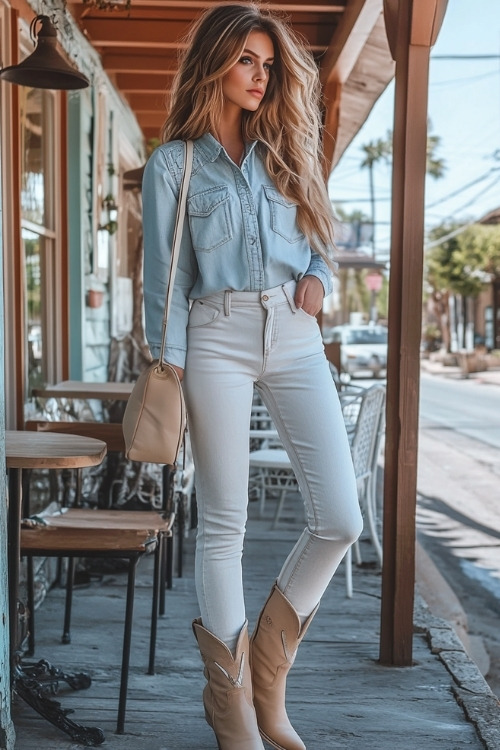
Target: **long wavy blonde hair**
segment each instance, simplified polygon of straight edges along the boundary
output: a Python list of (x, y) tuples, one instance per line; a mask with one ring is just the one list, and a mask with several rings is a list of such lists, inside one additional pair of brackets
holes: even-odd
[(242, 124), (244, 140), (260, 142), (267, 171), (281, 193), (289, 200), (298, 204), (297, 221), (313, 248), (332, 266), (330, 258), (333, 247), (333, 215), (322, 171), (320, 87), (317, 67), (309, 51), (281, 18), (251, 2), (217, 4), (204, 13), (190, 29), (172, 88), (169, 113), (162, 129), (162, 142), (178, 139), (195, 139), (208, 132), (217, 136), (223, 105), (222, 78), (241, 57), (249, 32), (256, 31), (266, 32), (273, 42), (275, 59), (264, 98), (255, 112), (244, 110)]

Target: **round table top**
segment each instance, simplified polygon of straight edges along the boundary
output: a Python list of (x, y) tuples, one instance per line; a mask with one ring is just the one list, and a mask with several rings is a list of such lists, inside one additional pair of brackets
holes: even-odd
[(6, 430), (5, 435), (6, 468), (45, 468), (49, 469), (68, 468), (78, 468), (99, 465), (103, 460), (107, 451), (107, 444), (100, 440), (76, 435), (23, 431), (16, 431)]
[(49, 398), (75, 398), (91, 400), (128, 400), (134, 384), (129, 382), (93, 382), (68, 380), (62, 381), (54, 385), (47, 385), (42, 388), (37, 388), (33, 389), (33, 395), (38, 397)]

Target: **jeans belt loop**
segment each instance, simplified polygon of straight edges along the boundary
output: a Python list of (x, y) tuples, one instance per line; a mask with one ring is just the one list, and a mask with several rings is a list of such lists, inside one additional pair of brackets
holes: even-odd
[(224, 315), (226, 316), (230, 316), (231, 312), (231, 290), (225, 290), (224, 295)]
[(282, 287), (283, 292), (286, 298), (291, 310), (293, 314), (296, 314), (297, 309), (290, 291), (288, 284), (283, 284)]

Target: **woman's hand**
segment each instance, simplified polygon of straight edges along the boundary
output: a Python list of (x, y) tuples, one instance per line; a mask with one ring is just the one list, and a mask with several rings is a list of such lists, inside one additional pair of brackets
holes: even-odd
[(315, 317), (321, 309), (323, 304), (324, 290), (323, 285), (318, 277), (311, 275), (305, 275), (297, 284), (294, 300), (296, 307), (302, 309), (308, 314)]

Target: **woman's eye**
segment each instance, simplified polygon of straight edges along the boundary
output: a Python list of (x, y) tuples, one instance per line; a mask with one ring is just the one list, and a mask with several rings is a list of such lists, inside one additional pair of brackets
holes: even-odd
[(253, 62), (251, 58), (249, 57), (243, 57), (240, 59), (240, 63), (246, 64), (250, 63), (251, 64)]
[(269, 63), (264, 63), (264, 67), (268, 72), (272, 71), (273, 67), (273, 65)]

